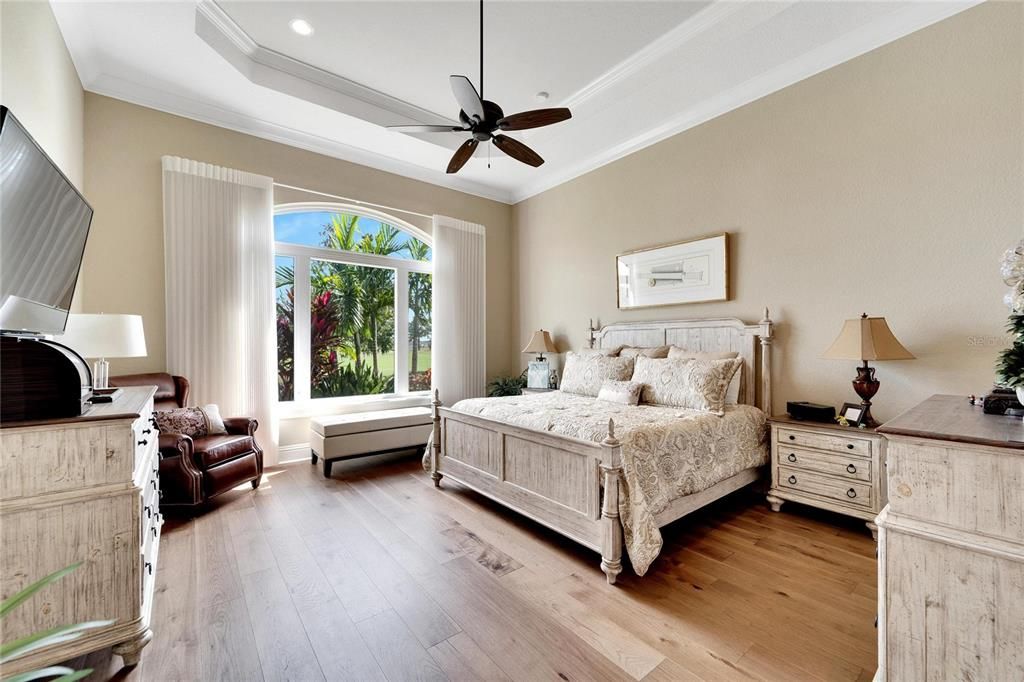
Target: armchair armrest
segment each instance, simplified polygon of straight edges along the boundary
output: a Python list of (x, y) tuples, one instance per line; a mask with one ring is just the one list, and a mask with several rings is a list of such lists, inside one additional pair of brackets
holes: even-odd
[(181, 457), (191, 462), (194, 445), (191, 437), (183, 434), (175, 433), (160, 433), (158, 441), (159, 445), (160, 457), (162, 459), (177, 457)]
[(247, 417), (233, 417), (224, 419), (224, 423), (228, 434), (235, 435), (247, 435), (253, 437), (258, 427), (258, 422), (256, 419)]
[(202, 501), (202, 474), (195, 461), (193, 439), (187, 435), (174, 433), (160, 433), (159, 444), (161, 488), (161, 505), (168, 504), (196, 505)]

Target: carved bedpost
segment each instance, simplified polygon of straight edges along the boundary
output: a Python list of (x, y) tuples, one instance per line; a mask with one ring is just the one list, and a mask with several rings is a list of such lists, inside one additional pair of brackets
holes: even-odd
[(607, 437), (601, 442), (605, 450), (601, 467), (604, 480), (604, 496), (601, 512), (603, 529), (601, 570), (606, 574), (608, 584), (615, 584), (617, 576), (622, 570), (623, 531), (619, 515), (619, 487), (622, 474), (620, 442), (615, 438), (613, 420), (609, 419)]
[(596, 337), (595, 336), (596, 331), (597, 333), (597, 328), (594, 327), (593, 319), (590, 317), (588, 324), (588, 348), (593, 349)]
[(439, 390), (435, 389), (432, 404), (433, 422), (432, 441), (431, 464), (431, 477), (434, 483), (435, 487), (439, 488), (441, 479), (444, 475), (439, 472), (441, 453), (441, 420), (439, 408), (443, 405), (439, 398)]
[(764, 317), (760, 323), (761, 363), (761, 374), (762, 408), (767, 415), (772, 415), (771, 363), (771, 352), (773, 329), (773, 323), (769, 316), (769, 310), (765, 306)]

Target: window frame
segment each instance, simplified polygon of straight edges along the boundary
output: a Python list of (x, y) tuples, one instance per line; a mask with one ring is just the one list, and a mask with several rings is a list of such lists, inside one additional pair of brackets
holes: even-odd
[[(293, 377), (294, 393), (292, 401), (277, 401), (282, 417), (310, 416), (360, 407), (365, 408), (367, 403), (379, 402), (397, 407), (429, 402), (429, 391), (409, 392), (409, 343), (407, 323), (399, 324), (400, 320), (409, 320), (409, 273), (433, 274), (433, 261), (428, 262), (274, 241), (274, 256), (292, 258), (294, 265), (294, 338)], [(390, 269), (395, 272), (395, 364), (394, 393), (387, 393), (312, 399), (310, 378), (311, 358), (311, 259), (352, 265)], [(316, 212), (334, 212), (370, 218), (390, 225), (425, 243), (433, 250), (432, 236), (418, 227), (384, 212), (362, 206), (335, 202), (295, 202), (275, 205), (274, 216), (291, 213)]]

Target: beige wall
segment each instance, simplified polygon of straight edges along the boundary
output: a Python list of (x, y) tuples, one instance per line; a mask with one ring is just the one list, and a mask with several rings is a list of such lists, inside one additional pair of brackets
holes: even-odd
[(0, 101), (11, 110), (74, 184), (81, 189), (83, 182), (83, 89), (48, 2), (17, 2), (5, 1), (0, 4)]
[[(991, 386), (995, 353), (1004, 343), (1003, 287), (996, 269), (1002, 252), (1023, 234), (1024, 216), (1023, 7), (1018, 3), (985, 4), (520, 203), (515, 208), (518, 331), (515, 341), (524, 342), (535, 328), (553, 329), (561, 350), (584, 347), (588, 317), (611, 321), (726, 316), (757, 322), (766, 304), (778, 324), (775, 363), (776, 411), (784, 411), (786, 400), (807, 399), (836, 405), (856, 399), (850, 385), (856, 363), (819, 359), (846, 319), (865, 312), (886, 317), (898, 338), (919, 357), (914, 361), (880, 363), (876, 416), (883, 419), (935, 392), (982, 393)], [(733, 301), (630, 311), (615, 309), (614, 254), (720, 231), (731, 232)], [(513, 347), (513, 362), (526, 362)]]
[[(95, 209), (93, 231), (86, 251), (85, 270), (89, 285), (83, 308), (90, 312), (138, 313), (144, 316), (149, 358), (112, 361), (112, 373), (159, 371), (165, 369), (165, 317), (164, 296), (161, 155), (175, 155), (267, 175), (282, 183), (398, 207), (427, 214), (440, 213), (486, 225), (487, 233), (487, 361), (489, 375), (506, 371), (513, 355), (511, 269), (511, 208), (507, 205), (291, 147), (89, 93), (85, 105), (86, 149), (86, 195)], [(290, 192), (278, 192), (278, 201), (318, 200)], [(429, 222), (414, 218), (409, 221), (429, 231)]]

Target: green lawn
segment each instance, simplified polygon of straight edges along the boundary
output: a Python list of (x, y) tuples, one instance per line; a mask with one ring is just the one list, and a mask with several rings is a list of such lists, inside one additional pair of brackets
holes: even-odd
[[(394, 374), (395, 359), (394, 352), (389, 352), (378, 356), (378, 365), (380, 373), (386, 376), (390, 376)], [(429, 349), (421, 349), (418, 354), (418, 360), (417, 371), (421, 372), (431, 368), (431, 350)], [(364, 361), (367, 366), (371, 366), (372, 360), (372, 356), (368, 354), (364, 357)]]

